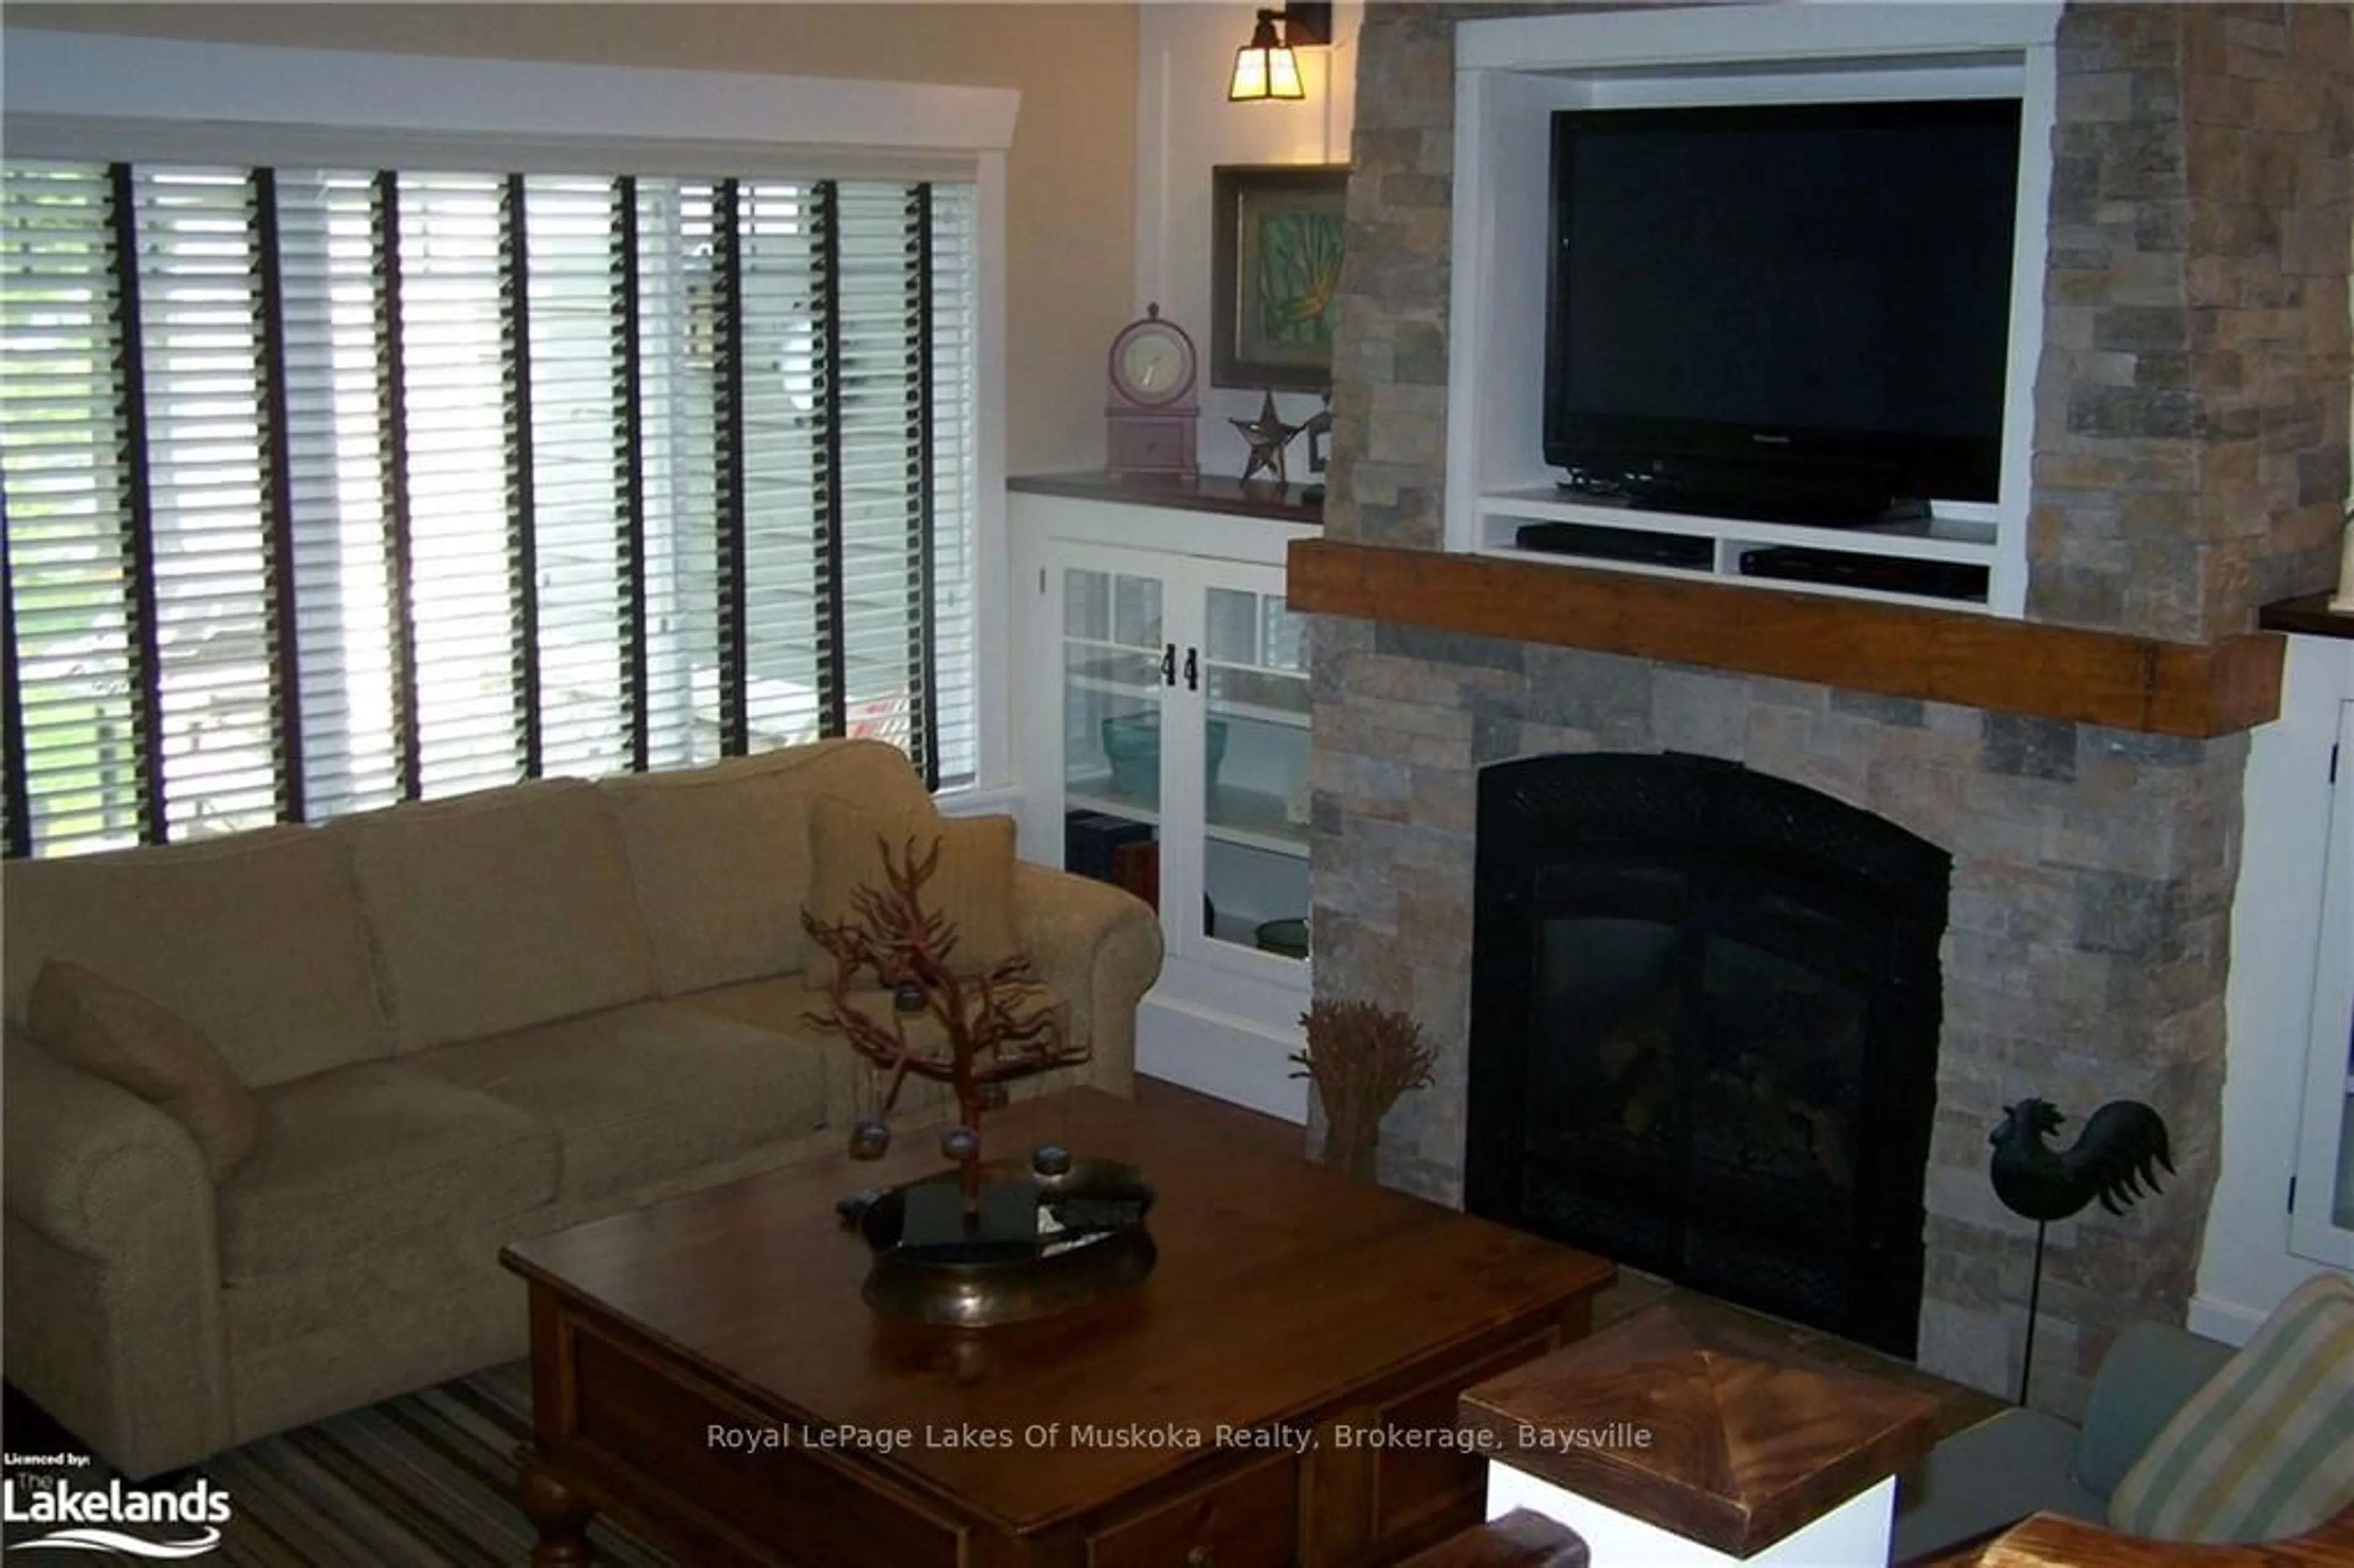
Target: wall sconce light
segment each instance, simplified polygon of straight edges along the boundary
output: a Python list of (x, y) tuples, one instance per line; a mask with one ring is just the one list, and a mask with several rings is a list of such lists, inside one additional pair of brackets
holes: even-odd
[(1281, 10), (1259, 10), (1251, 41), (1237, 51), (1228, 92), (1229, 101), (1299, 101), (1306, 96), (1294, 48), (1331, 43), (1332, 5), (1327, 0), (1313, 3), (1296, 3)]

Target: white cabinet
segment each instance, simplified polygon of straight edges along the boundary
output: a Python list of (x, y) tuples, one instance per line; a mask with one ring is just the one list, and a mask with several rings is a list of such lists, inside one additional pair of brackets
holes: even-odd
[(1009, 512), (1015, 553), (1015, 695), (1024, 856), (1120, 884), (1157, 905), (1168, 949), (1162, 974), (1139, 1015), (1140, 1071), (1297, 1120), (1305, 1116), (1304, 1086), (1290, 1078), (1288, 1056), (1300, 1045), (1298, 1018), (1307, 1004), (1309, 688), (1305, 620), (1285, 603), (1283, 556), (1289, 540), (1317, 533), (1294, 503), (1272, 516), (1233, 515), (1161, 503), (1200, 495), (1203, 487), (1118, 486), (1094, 479), (1057, 482), (1100, 494), (1038, 493), (1015, 482)]
[(2252, 733), (2243, 800), (2240, 874), (2232, 916), (2226, 1002), (2228, 1043), (2222, 1094), (2221, 1165), (2206, 1228), (2189, 1327), (2214, 1337), (2243, 1342), (2284, 1296), (2325, 1266), (2354, 1270), (2354, 622), (2326, 616), (2317, 597), (2265, 611), (2265, 625), (2288, 633), (2280, 716)]
[(2338, 706), (2316, 967), (2307, 1038), (2306, 1072), (2290, 1225), (2290, 1250), (2298, 1256), (2344, 1268), (2354, 1267), (2354, 700), (2340, 700)]

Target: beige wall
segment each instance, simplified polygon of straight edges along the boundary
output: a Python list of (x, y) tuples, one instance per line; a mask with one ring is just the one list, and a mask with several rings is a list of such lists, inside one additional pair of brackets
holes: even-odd
[(5, 25), (258, 43), (557, 61), (837, 76), (1018, 88), (1023, 96), (1009, 164), (1008, 465), (1011, 471), (1100, 466), (1105, 345), (1137, 312), (1135, 278), (1138, 18), (1134, 5), (849, 4), (734, 5), (7, 5)]

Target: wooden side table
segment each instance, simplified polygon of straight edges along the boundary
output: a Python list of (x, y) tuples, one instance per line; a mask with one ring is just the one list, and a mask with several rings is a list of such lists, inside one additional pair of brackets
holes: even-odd
[(1465, 1429), (1482, 1433), (1490, 1446), (1490, 1514), (1525, 1507), (1562, 1522), (1584, 1538), (1596, 1562), (1639, 1562), (1649, 1565), (1806, 1564), (1809, 1568), (1885, 1568), (1897, 1474), (1926, 1452), (1936, 1437), (1936, 1399), (1864, 1370), (1811, 1357), (1735, 1315), (1689, 1307), (1672, 1298), (1592, 1336), (1468, 1389), (1459, 1407)]

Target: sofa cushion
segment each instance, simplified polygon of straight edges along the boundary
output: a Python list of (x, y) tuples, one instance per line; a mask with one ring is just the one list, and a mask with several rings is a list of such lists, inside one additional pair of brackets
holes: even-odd
[(250, 1091), (237, 1079), (213, 1044), (199, 1030), (155, 1002), (72, 960), (49, 960), (43, 965), (30, 999), (30, 1031), (62, 1061), (122, 1086), (154, 1104), (184, 1126), (196, 1144), (216, 1184), (234, 1171), (251, 1151), (259, 1131), (259, 1114)]
[(555, 1192), (557, 1150), (545, 1125), (507, 1105), (398, 1063), (369, 1063), (274, 1086), (258, 1095), (262, 1131), (253, 1156), (217, 1192), (224, 1282), (337, 1266), (340, 1259), (385, 1252), (437, 1233), (486, 1230), (548, 1202)]
[[(977, 974), (1021, 952), (1013, 917), (1015, 824), (1009, 815), (943, 818), (927, 803), (913, 810), (885, 814), (822, 800), (817, 808), (813, 828), (814, 873), (808, 907), (812, 916), (829, 925), (855, 920), (854, 895), (863, 887), (885, 888), (884, 853), (896, 864), (910, 850), (918, 863), (938, 843), (939, 863), (919, 895), (926, 914), (944, 916), (956, 929), (949, 967), (959, 975)], [(809, 987), (822, 990), (832, 984), (837, 965), (831, 953), (813, 944), (805, 975)]]
[(728, 1022), (676, 1004), (650, 1001), (422, 1054), (404, 1063), (457, 1087), (490, 1096), (553, 1130), (561, 1146), (558, 1195), (563, 1201), (623, 1193), (769, 1143), (813, 1133), (827, 1121), (824, 1070), (811, 1044)]
[(348, 841), (361, 895), (387, 974), (398, 1049), (412, 1052), (644, 999), (655, 990), (652, 959), (618, 829), (604, 795), (579, 780), (552, 779), (348, 817), (323, 830)]
[(2322, 1274), (2289, 1294), (2248, 1341), (2169, 1421), (2124, 1478), (2112, 1499), (2107, 1521), (2117, 1530), (2174, 1542), (2250, 1543), (2314, 1530), (2354, 1501), (2354, 1280)]
[(620, 824), (645, 927), (652, 943), (661, 994), (671, 996), (803, 968), (811, 947), (799, 917), (811, 885), (809, 795), (790, 770), (745, 767), (738, 761), (687, 771), (620, 777), (601, 783)]
[(339, 845), (320, 830), (286, 826), (176, 845), (6, 864), (1, 903), (9, 1018), (26, 1022), (34, 981), (46, 959), (71, 959), (165, 1008), (211, 1040), (239, 1080), (254, 1088), (392, 1054), (392, 1038), (355, 888)]

